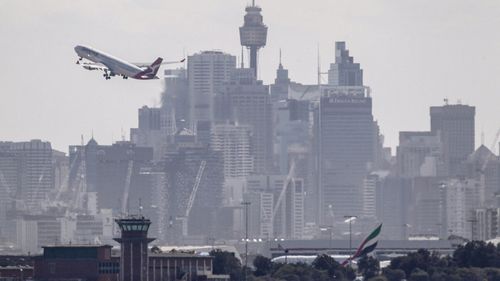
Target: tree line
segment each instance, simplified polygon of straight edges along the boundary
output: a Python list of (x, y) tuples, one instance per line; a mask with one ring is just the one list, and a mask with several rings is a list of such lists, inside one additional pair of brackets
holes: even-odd
[(216, 250), (209, 253), (214, 257), (213, 268), (213, 274), (229, 274), (232, 281), (238, 281), (243, 280), (254, 281), (350, 281), (361, 278), (367, 281), (495, 281), (500, 281), (500, 244), (496, 246), (482, 241), (473, 241), (459, 247), (449, 256), (443, 256), (437, 253), (422, 249), (404, 256), (394, 258), (387, 267), (381, 269), (379, 260), (371, 256), (364, 256), (358, 260), (356, 270), (348, 266), (343, 266), (328, 255), (324, 254), (318, 256), (312, 264), (300, 263), (276, 263), (263, 256), (256, 256), (251, 268), (245, 268), (232, 253)]

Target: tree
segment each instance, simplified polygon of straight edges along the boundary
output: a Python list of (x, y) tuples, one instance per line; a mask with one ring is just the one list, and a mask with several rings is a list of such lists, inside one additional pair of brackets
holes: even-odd
[(487, 244), (483, 241), (472, 241), (464, 245), (460, 245), (455, 251), (452, 257), (459, 267), (478, 267), (482, 268), (487, 267), (498, 267), (500, 264), (500, 258), (499, 249), (490, 243)]
[(326, 254), (323, 254), (316, 257), (312, 264), (313, 268), (317, 269), (318, 270), (324, 270), (328, 271), (337, 269), (340, 265), (339, 263), (335, 261), (332, 257)]
[(378, 260), (370, 256), (370, 257), (366, 255), (359, 259), (358, 262), (358, 270), (363, 276), (365, 280), (369, 279), (373, 277), (377, 276), (380, 269), (380, 265)]
[(409, 280), (412, 281), (429, 281), (429, 274), (425, 271), (422, 270), (418, 268), (416, 268), (411, 274)]
[(266, 275), (270, 273), (272, 268), (272, 263), (270, 259), (266, 257), (259, 255), (257, 256), (256, 256), (253, 262), (253, 264), (255, 268), (254, 275), (257, 276), (262, 276)]
[(384, 275), (388, 280), (389, 281), (400, 281), (404, 279), (406, 279), (406, 275), (404, 271), (400, 269), (398, 269), (384, 268), (382, 271), (382, 275)]
[(243, 279), (242, 278), (242, 271), (241, 262), (233, 255), (235, 254), (226, 251), (222, 251), (219, 249), (210, 251), (210, 255), (214, 257), (213, 262), (213, 274), (229, 274), (232, 281)]

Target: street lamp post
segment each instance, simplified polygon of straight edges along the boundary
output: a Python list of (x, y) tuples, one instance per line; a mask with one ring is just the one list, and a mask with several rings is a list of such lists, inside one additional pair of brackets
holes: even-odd
[(252, 202), (245, 201), (241, 203), (241, 204), (245, 206), (245, 260), (244, 277), (244, 281), (248, 280), (247, 279), (247, 275), (248, 259), (248, 208), (251, 203)]
[(349, 266), (351, 267), (352, 248), (352, 221), (356, 219), (358, 217), (356, 216), (351, 215), (347, 215), (343, 217), (347, 220), (344, 221), (349, 223), (349, 257), (348, 262), (349, 260)]

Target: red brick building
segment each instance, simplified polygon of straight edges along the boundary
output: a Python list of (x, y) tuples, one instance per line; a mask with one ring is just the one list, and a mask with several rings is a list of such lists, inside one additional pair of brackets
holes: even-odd
[(119, 261), (111, 258), (111, 250), (112, 246), (108, 245), (67, 245), (65, 246), (47, 246), (43, 247), (43, 255), (35, 258), (34, 273), (34, 279), (41, 281), (69, 280), (102, 281), (118, 281), (119, 267)]

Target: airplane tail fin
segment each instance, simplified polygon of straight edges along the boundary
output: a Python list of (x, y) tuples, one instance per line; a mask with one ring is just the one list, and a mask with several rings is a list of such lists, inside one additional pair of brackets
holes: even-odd
[(151, 65), (150, 67), (153, 75), (155, 76), (156, 75), (158, 71), (160, 66), (161, 66), (163, 59), (160, 57), (158, 57)]

